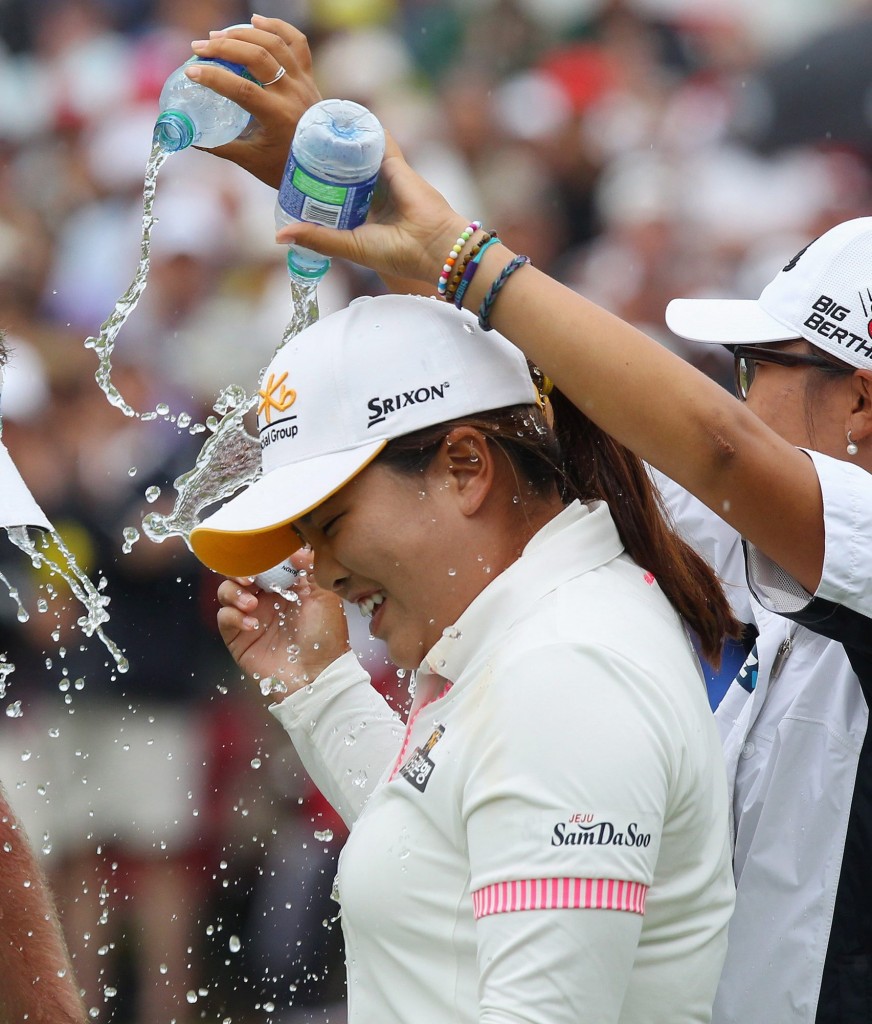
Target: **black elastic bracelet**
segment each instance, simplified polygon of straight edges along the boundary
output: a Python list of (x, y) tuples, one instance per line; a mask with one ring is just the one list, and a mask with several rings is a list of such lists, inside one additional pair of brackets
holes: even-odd
[(478, 322), (483, 331), (489, 331), (493, 329), (489, 319), (492, 307), (500, 290), (512, 273), (520, 267), (531, 262), (530, 258), (525, 255), (517, 255), (509, 262), (494, 281), (484, 298), (478, 312)]

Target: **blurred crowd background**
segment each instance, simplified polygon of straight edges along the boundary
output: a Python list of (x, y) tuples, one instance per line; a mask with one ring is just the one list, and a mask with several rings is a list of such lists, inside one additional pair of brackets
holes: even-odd
[[(112, 408), (95, 383), (96, 358), (85, 346), (130, 283), (139, 258), (143, 180), (161, 83), (209, 30), (248, 20), (253, 7), (242, 0), (0, 0), (0, 318), (13, 352), (3, 396), (3, 440), (83, 570), (111, 596), (108, 634), (125, 649), (132, 668), (121, 674), (100, 644), (85, 641), (75, 624), (82, 611), (60, 582), (37, 570), (10, 544), (0, 545), (0, 569), (32, 614), (25, 624), (0, 585), (0, 649), (15, 666), (2, 697), (0, 773), (52, 880), (77, 970), (96, 1020), (117, 1024), (342, 1021), (343, 964), (331, 882), (344, 832), (223, 650), (214, 628), (216, 578), (199, 567), (181, 541), (124, 540), (147, 512), (172, 506), (174, 478), (192, 466), (204, 438), (180, 427), (179, 411), (205, 423), (223, 386), (253, 386), (291, 315), (283, 252), (273, 241), (274, 191), (207, 153), (188, 151), (169, 158), (158, 177), (151, 271), (145, 295), (117, 341), (113, 379), (133, 407), (144, 412), (166, 402), (175, 413), (146, 423)], [(872, 4), (849, 0), (262, 0), (256, 12), (292, 20), (309, 35), (322, 94), (366, 103), (390, 127), (411, 161), (463, 211), (478, 217), (537, 265), (646, 330), (730, 388), (731, 361), (722, 350), (687, 353), (662, 324), (666, 302), (677, 295), (755, 296), (778, 268), (814, 236), (840, 220), (872, 212)], [(371, 274), (337, 264), (319, 288), (322, 314), (381, 287)], [(403, 710), (408, 682), (388, 667), (361, 624), (351, 623), (377, 682)]]

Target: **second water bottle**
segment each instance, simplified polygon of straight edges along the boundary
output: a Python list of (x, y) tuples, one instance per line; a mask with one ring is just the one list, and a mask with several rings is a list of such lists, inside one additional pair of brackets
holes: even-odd
[[(379, 121), (367, 108), (350, 100), (328, 99), (315, 104), (301, 117), (294, 136), (279, 192), (275, 213), (277, 229), (294, 222), (304, 221), (344, 229), (353, 229), (365, 221), (370, 206), (385, 148), (384, 131)], [(305, 280), (320, 279), (330, 266), (329, 259), (301, 246), (290, 245), (288, 256), (288, 269), (292, 276)]]

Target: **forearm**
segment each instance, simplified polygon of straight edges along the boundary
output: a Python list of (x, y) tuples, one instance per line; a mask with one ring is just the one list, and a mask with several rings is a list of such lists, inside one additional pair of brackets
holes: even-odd
[(399, 751), (403, 732), (402, 723), (381, 695), (372, 687), (368, 676), (352, 654), (348, 654), (333, 664), (308, 687), (292, 695), (270, 709), (288, 733), (304, 766), (316, 785), (350, 828), (374, 788)]
[[(818, 580), (823, 556), (822, 505), (814, 471), (809, 458), (779, 437), (743, 405), (705, 375), (627, 323), (532, 267), (522, 267), (506, 282), (492, 308), (490, 322), (525, 352), (586, 415), (636, 454), (684, 486), (813, 591)], [(463, 302), (469, 309), (477, 310), (489, 286), (513, 255), (503, 246), (493, 246), (486, 253)], [(800, 533), (807, 539), (799, 552), (794, 538)]]
[(0, 837), (2, 873), (0, 877), (0, 1024), (13, 1024), (25, 1020), (39, 1021), (45, 1024), (82, 1024), (87, 1018), (73, 975), (72, 967), (49, 892), (34, 855), (4, 796), (0, 793)]

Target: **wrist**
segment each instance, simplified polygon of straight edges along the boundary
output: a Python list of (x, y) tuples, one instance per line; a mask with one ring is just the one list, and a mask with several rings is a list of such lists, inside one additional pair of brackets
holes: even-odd
[(298, 659), (292, 664), (271, 676), (257, 680), (261, 693), (271, 703), (280, 703), (297, 692), (313, 685), (322, 674), (343, 656), (351, 651), (350, 645), (346, 645), (342, 650), (334, 652), (332, 656), (317, 658)]
[[(477, 223), (459, 215), (453, 215), (438, 234), (434, 234), (426, 249), (426, 267), (423, 278), (430, 286), (435, 286), (441, 275), (447, 259), (452, 253), (457, 243), (469, 229), (472, 223)], [(475, 233), (471, 231), (470, 238), (474, 237)], [(472, 242), (466, 241), (467, 247)]]

